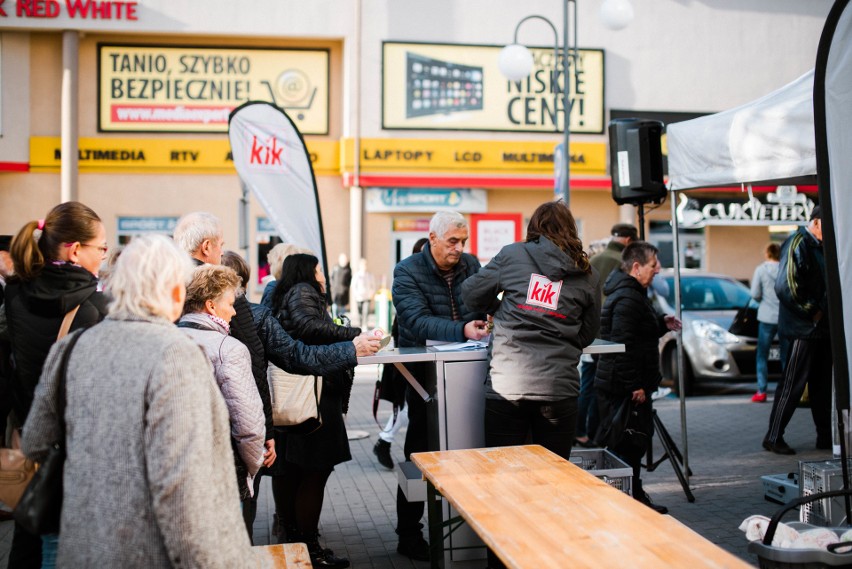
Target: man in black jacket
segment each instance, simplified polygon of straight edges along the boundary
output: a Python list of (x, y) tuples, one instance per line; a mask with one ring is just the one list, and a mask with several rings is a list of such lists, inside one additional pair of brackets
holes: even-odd
[[(399, 347), (425, 346), (428, 341), (462, 342), (468, 339), (479, 340), (487, 334), (485, 315), (468, 310), (461, 298), (461, 284), (481, 267), (476, 257), (462, 252), (469, 235), (466, 219), (457, 212), (437, 212), (430, 222), (429, 243), (425, 245), (420, 253), (412, 255), (401, 262), (395, 267), (392, 295), (399, 325)], [(396, 531), (399, 536), (398, 553), (416, 560), (429, 561), (428, 543), (423, 539), (421, 519), (424, 511), (423, 502), (409, 503), (399, 487), (397, 493), (397, 507), (398, 523)], [(409, 412), (409, 422), (404, 449), (406, 460), (410, 458), (411, 453), (431, 450), (427, 438), (427, 408), (422, 398), (410, 386), (405, 394)], [(427, 366), (408, 365), (409, 370), (427, 391), (434, 390), (434, 373), (430, 374)]]
[(812, 211), (808, 226), (800, 228), (784, 242), (781, 251), (779, 270), (775, 285), (775, 291), (779, 299), (779, 333), (782, 343), (782, 357), (786, 357), (785, 374), (776, 389), (767, 433), (762, 444), (765, 449), (780, 454), (796, 454), (782, 437), (807, 384), (809, 390), (810, 407), (817, 433), (816, 449), (828, 449), (832, 448), (831, 423), (831, 400), (832, 356), (828, 324), (827, 297), (824, 257), (822, 247), (821, 210), (817, 205)]
[[(603, 291), (606, 297), (601, 316), (601, 339), (625, 344), (625, 353), (600, 355), (595, 381), (601, 420), (599, 443), (607, 446), (633, 467), (632, 491), (634, 498), (661, 513), (667, 513), (667, 508), (653, 504), (643, 489), (640, 476), (641, 458), (647, 449), (648, 441), (653, 432), (653, 421), (651, 395), (658, 387), (661, 379), (659, 362), (658, 339), (669, 330), (679, 330), (682, 323), (674, 316), (663, 316), (654, 311), (646, 290), (660, 269), (656, 247), (644, 241), (634, 241), (624, 249), (620, 268), (612, 272), (606, 282)], [(628, 415), (631, 420), (619, 421)]]

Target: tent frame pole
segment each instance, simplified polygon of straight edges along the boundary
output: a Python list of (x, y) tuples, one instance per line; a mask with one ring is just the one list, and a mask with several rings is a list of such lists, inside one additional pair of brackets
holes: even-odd
[[(680, 405), (681, 432), (683, 455), (684, 473), (687, 485), (689, 484), (690, 470), (689, 466), (686, 413), (684, 362), (681, 330), (676, 333), (676, 341), (678, 389)], [(677, 214), (676, 194), (675, 190), (670, 190), (670, 199), (672, 219), (674, 277), (675, 316), (682, 322), (681, 297), (681, 282), (680, 278), (681, 268), (680, 255), (679, 228)]]

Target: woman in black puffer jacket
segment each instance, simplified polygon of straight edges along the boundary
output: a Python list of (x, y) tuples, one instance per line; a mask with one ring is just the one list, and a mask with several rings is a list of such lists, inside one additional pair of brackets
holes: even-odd
[[(285, 475), (273, 481), (282, 486), (277, 493), (284, 503), (275, 505), (284, 518), (280, 521), (286, 529), (288, 540), (307, 543), (314, 567), (349, 567), (348, 559), (335, 557), (332, 551), (321, 547), (318, 542), (318, 525), (326, 483), (335, 465), (351, 459), (343, 415), (347, 411), (353, 378), (352, 370), (322, 377), (323, 384), (320, 408), (323, 424), (317, 431), (305, 435), (288, 432), (284, 456)], [(292, 337), (310, 345), (323, 345), (352, 340), (360, 334), (360, 328), (341, 327), (335, 324), (328, 312), (325, 293), (325, 280), (316, 256), (297, 253), (286, 258), (282, 271), (282, 279), (277, 283), (273, 298), (276, 316), (282, 326)]]

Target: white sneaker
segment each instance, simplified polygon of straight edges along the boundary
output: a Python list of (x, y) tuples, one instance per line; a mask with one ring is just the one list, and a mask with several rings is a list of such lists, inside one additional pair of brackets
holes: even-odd
[(671, 388), (663, 387), (659, 387), (655, 392), (651, 394), (651, 400), (655, 400), (663, 398), (670, 394), (673, 390)]

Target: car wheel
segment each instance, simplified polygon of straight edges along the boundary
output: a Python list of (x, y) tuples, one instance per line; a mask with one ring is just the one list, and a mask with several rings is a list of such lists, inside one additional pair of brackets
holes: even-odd
[[(680, 383), (678, 375), (677, 356), (676, 343), (667, 348), (667, 356), (666, 360), (670, 371), (670, 376), (672, 380), (672, 388), (674, 393), (680, 394)], [(683, 353), (684, 379), (684, 396), (693, 396), (695, 379), (692, 365), (687, 354)]]

